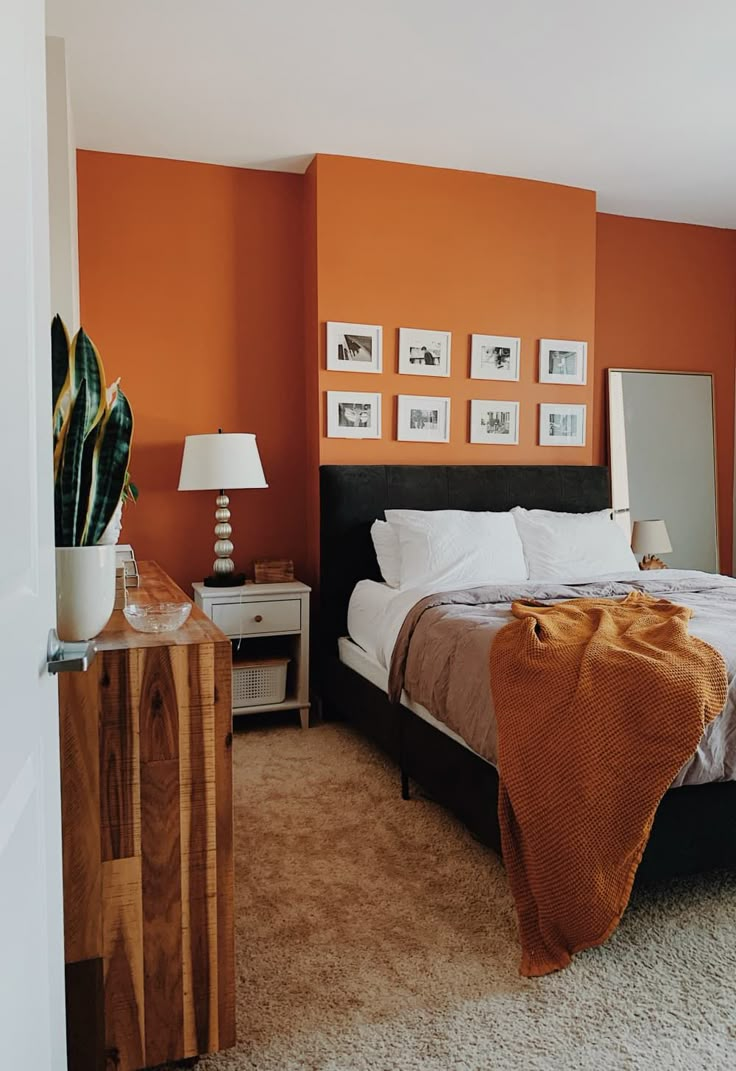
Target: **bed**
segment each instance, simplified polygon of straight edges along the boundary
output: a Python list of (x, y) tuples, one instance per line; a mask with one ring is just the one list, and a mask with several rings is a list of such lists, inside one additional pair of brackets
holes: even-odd
[[(516, 506), (572, 512), (590, 512), (610, 506), (608, 470), (597, 466), (322, 466), (320, 473), (321, 519), (321, 564), (319, 620), (318, 685), (326, 715), (346, 719), (393, 758), (400, 767), (403, 793), (407, 797), (411, 780), (429, 797), (449, 808), (482, 841), (500, 853), (500, 836), (497, 816), (498, 778), (495, 766), (474, 752), (432, 717), (429, 711), (410, 703), (391, 704), (386, 693), (386, 671), (372, 654), (348, 638), (348, 605), (359, 580), (381, 581), (369, 527), (388, 508), (427, 510), (448, 509), (503, 511)], [(639, 882), (736, 865), (736, 781), (672, 788), (662, 799), (637, 876)]]

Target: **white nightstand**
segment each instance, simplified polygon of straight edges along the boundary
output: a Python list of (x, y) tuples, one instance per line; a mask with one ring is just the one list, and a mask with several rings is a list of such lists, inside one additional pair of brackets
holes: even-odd
[[(234, 682), (233, 695), (233, 713), (238, 715), (283, 710), (299, 710), (302, 728), (309, 727), (309, 610), (310, 588), (301, 582), (294, 581), (286, 583), (248, 584), (237, 587), (217, 588), (194, 582), (194, 601), (232, 641)], [(280, 702), (251, 703), (239, 698), (236, 683), (239, 662), (246, 663), (270, 658), (289, 657), (285, 699)]]

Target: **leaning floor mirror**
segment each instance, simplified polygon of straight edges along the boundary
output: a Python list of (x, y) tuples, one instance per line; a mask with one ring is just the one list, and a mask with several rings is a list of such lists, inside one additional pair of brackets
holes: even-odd
[(633, 522), (648, 519), (664, 519), (672, 550), (663, 557), (669, 567), (717, 572), (719, 567), (717, 525), (716, 474), (712, 375), (634, 370), (608, 370), (609, 434), (612, 501), (615, 519), (630, 535)]

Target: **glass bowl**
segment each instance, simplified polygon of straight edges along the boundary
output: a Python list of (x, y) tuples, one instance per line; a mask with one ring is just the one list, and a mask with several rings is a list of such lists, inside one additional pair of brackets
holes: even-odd
[(169, 632), (177, 629), (183, 625), (189, 616), (192, 604), (188, 602), (181, 603), (173, 602), (164, 602), (160, 603), (140, 604), (130, 603), (122, 608), (126, 619), (133, 628), (141, 632), (154, 633)]

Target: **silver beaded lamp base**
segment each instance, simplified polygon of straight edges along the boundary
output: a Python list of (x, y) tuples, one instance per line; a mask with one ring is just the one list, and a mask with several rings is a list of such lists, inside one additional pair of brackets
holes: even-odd
[(231, 557), (234, 547), (230, 538), (232, 534), (232, 527), (230, 523), (229, 498), (222, 490), (216, 499), (215, 524), (214, 530), (216, 538), (214, 549), (216, 557), (213, 563), (213, 570), (212, 574), (204, 578), (203, 582), (206, 587), (233, 587), (245, 584), (246, 578), (244, 573), (236, 573), (234, 564)]

